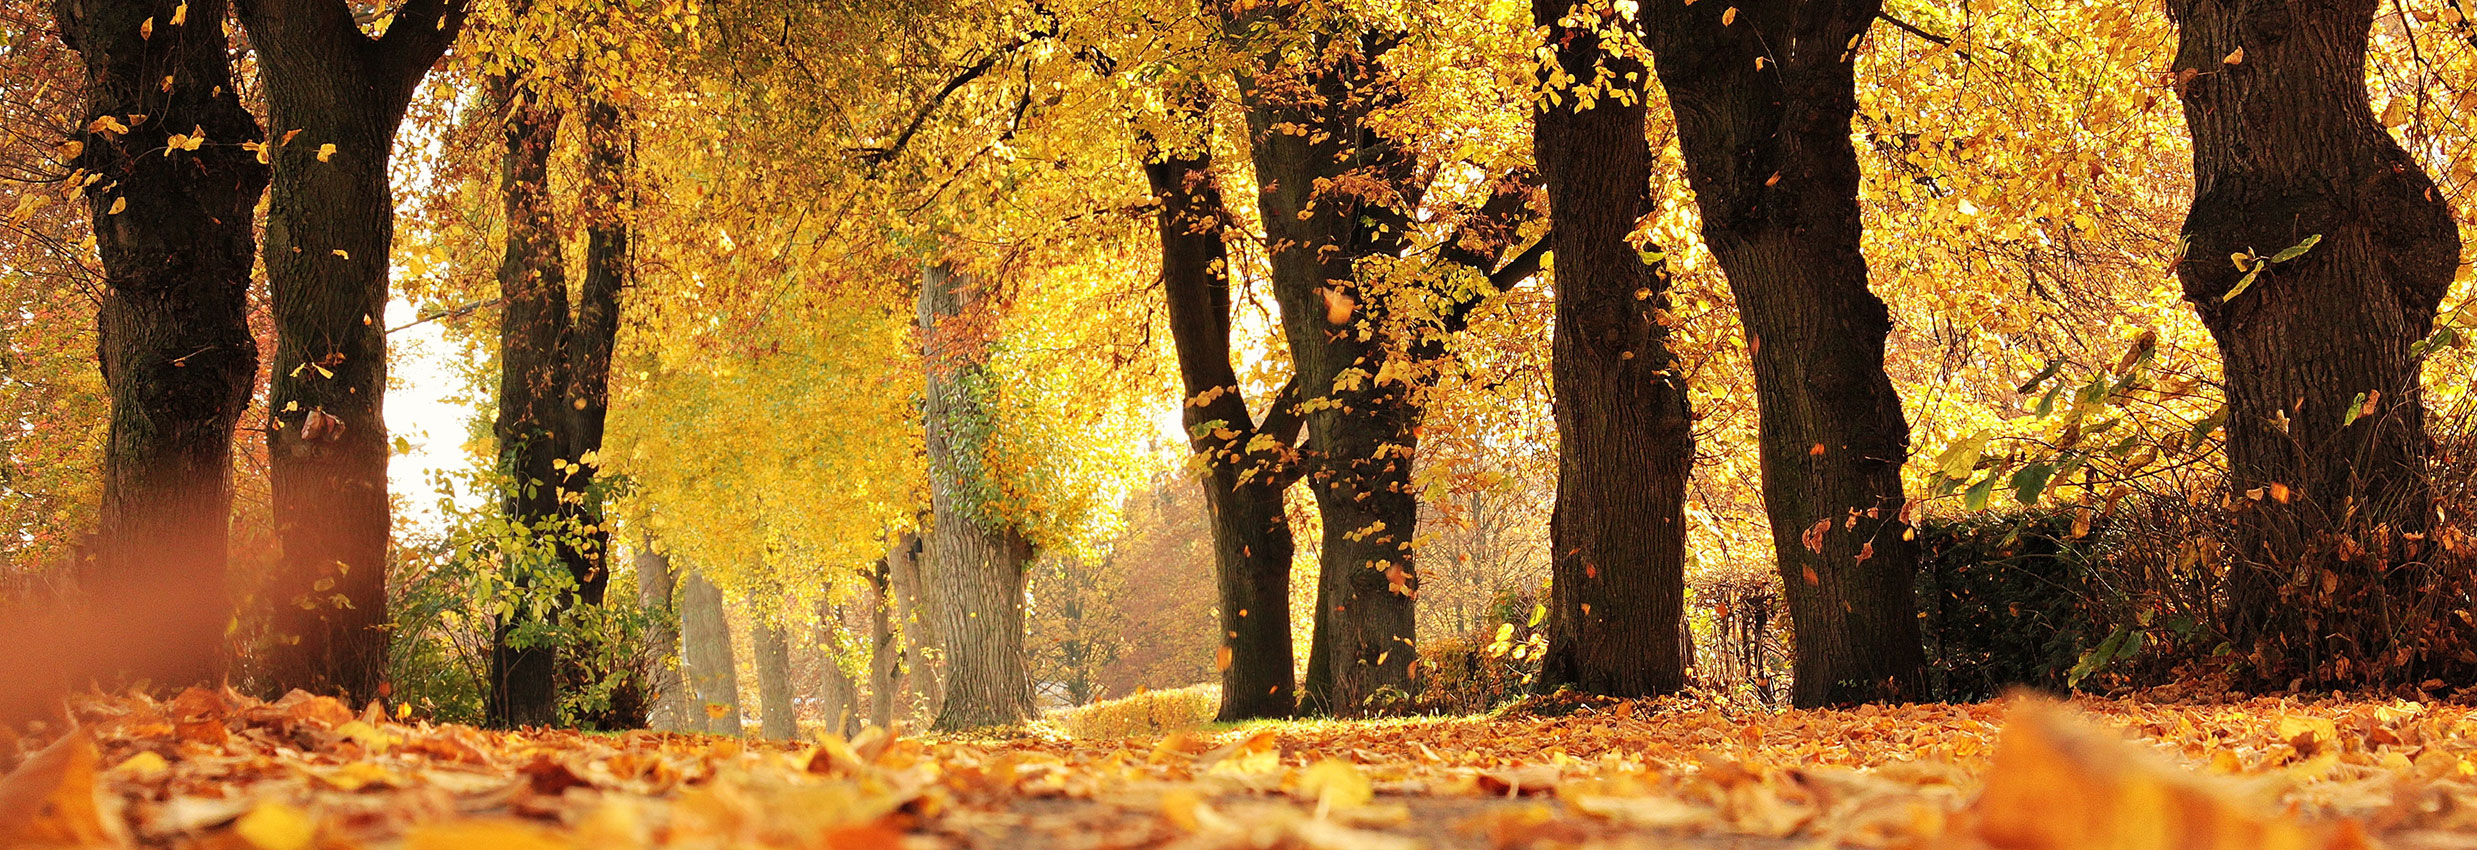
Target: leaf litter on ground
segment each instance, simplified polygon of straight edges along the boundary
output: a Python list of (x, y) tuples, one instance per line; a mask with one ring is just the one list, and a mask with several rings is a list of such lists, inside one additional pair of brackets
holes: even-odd
[(1686, 699), (1596, 704), (1562, 716), (1272, 722), (1143, 738), (1094, 740), (1029, 730), (1001, 736), (902, 736), (879, 730), (797, 744), (650, 732), (601, 735), (561, 730), (494, 731), (398, 719), (298, 691), (272, 703), (195, 688), (165, 702), (137, 695), (80, 697), (68, 707), (75, 725), (0, 731), (0, 848), (170, 847), (227, 850), (631, 850), (635, 848), (1176, 848), (1183, 850), (1643, 847), (1941, 847), (2037, 850), (2247, 850), (2477, 847), (2477, 719), (2467, 707), (2425, 703), (2282, 699), (2195, 706), (2092, 698), (1779, 712)]

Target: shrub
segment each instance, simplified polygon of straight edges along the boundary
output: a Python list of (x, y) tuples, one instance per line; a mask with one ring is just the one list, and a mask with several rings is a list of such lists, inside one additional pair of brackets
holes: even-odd
[(1220, 687), (1213, 684), (1198, 684), (1170, 690), (1144, 691), (1122, 698), (1095, 702), (1084, 706), (1053, 710), (1048, 719), (1061, 730), (1074, 737), (1099, 739), (1147, 737), (1203, 727), (1215, 721), (1219, 707)]

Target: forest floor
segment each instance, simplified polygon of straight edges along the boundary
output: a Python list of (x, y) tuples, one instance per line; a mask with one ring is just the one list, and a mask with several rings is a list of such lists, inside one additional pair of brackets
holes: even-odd
[(2477, 847), (2477, 713), (2466, 707), (2408, 702), (2272, 700), (2197, 706), (2085, 699), (1773, 713), (1682, 699), (1605, 705), (1562, 716), (1266, 723), (1132, 740), (1080, 740), (1030, 733), (1009, 737), (861, 737), (791, 745), (661, 733), (496, 732), (396, 720), (300, 693), (271, 704), (198, 689), (166, 703), (125, 696), (77, 702), (75, 729), (0, 730), (0, 847), (129, 846), (291, 850), (406, 847), (415, 850), (625, 850), (648, 847), (917, 848), (1309, 848), (1313, 850), (1570, 847), (1648, 848), (1925, 847), (2116, 848)]

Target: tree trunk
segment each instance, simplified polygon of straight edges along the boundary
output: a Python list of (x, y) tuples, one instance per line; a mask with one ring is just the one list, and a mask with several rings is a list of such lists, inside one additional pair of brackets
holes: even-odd
[(868, 600), (870, 621), (869, 711), (868, 723), (884, 730), (891, 728), (894, 714), (896, 681), (899, 673), (898, 649), (891, 619), (896, 602), (893, 597), (889, 561), (896, 556), (890, 553), (886, 559), (881, 559), (872, 574), (872, 597)]
[[(1294, 543), (1284, 507), (1284, 491), (1295, 478), (1296, 456), (1290, 445), (1300, 425), (1287, 392), (1276, 398), (1261, 428), (1247, 408), (1231, 358), (1229, 261), (1224, 229), (1229, 217), (1211, 167), (1209, 129), (1189, 127), (1196, 132), (1176, 145), (1156, 146), (1143, 163), (1150, 187), (1161, 203), (1157, 219), (1161, 246), (1162, 278), (1186, 402), (1181, 408), (1192, 450), (1204, 460), (1203, 484), (1210, 516), (1219, 598), (1221, 701), (1217, 720), (1289, 717), (1297, 708), (1288, 599)], [(1199, 125), (1206, 104), (1191, 102), (1176, 120)], [(1259, 446), (1259, 434), (1272, 439)]]
[(834, 735), (849, 738), (865, 720), (859, 700), (858, 685), (842, 665), (842, 634), (847, 627), (843, 605), (820, 601), (818, 605), (818, 628), (811, 643), (819, 665), (818, 687), (821, 728)]
[[(259, 355), (248, 323), (246, 297), (255, 247), (251, 213), (270, 173), (251, 151), (265, 138), (236, 95), (223, 31), (226, 3), (207, 0), (185, 5), (168, 0), (59, 1), (54, 10), (62, 39), (85, 58), (85, 115), (74, 165), (97, 180), (87, 196), (106, 285), (98, 315), (98, 359), (111, 402), (95, 563), (84, 584), (93, 599), (110, 605), (98, 642), (105, 654), (102, 668), (77, 672), (106, 682), (143, 679), (160, 686), (220, 683), (230, 659), (224, 630), (234, 614), (226, 586), (233, 430), (250, 397)], [(97, 128), (108, 117), (126, 130)], [(147, 20), (158, 24), (151, 36), (140, 30)]]
[[(1301, 700), (1302, 711), (1356, 713), (1368, 697), (1388, 688), (1407, 690), (1415, 657), (1414, 602), (1418, 581), (1410, 545), (1415, 536), (1417, 504), (1409, 484), (1418, 412), (1407, 381), (1378, 380), (1390, 355), (1383, 333), (1383, 304), (1357, 285), (1355, 264), (1363, 258), (1400, 255), (1418, 193), (1412, 154), (1366, 126), (1367, 117), (1399, 101), (1398, 83), (1379, 61), (1386, 37), (1371, 34), (1306, 60), (1267, 51), (1238, 75), (1270, 255), (1273, 287), (1291, 352), (1307, 435), (1303, 463), (1323, 524), (1317, 616)], [(1260, 33), (1300, 25), (1287, 6), (1270, 4), (1225, 20), (1224, 30), (1241, 43)], [(1341, 178), (1376, 181), (1398, 190), (1399, 203), (1374, 204), (1357, 194), (1318, 192)]]
[(369, 698), (384, 677), (387, 607), (384, 575), (389, 544), (388, 448), (382, 403), (386, 385), (385, 312), (394, 205), (387, 167), (395, 134), (415, 87), (462, 27), (464, 0), (408, 0), (381, 38), (361, 32), (347, 4), (333, 0), (237, 0), (256, 52), (273, 134), (273, 178), (263, 257), (271, 287), (278, 340), (270, 398), (275, 423), (269, 441), (274, 524), (283, 552), (269, 581), (273, 636), (265, 650), (267, 682), (276, 693), (292, 688)]
[(678, 731), (702, 727), (691, 713), (686, 684), (681, 676), (680, 631), (681, 614), (673, 604), (676, 577), (667, 555), (656, 550), (651, 536), (640, 539), (635, 560), (640, 598), (649, 620), (645, 640), (653, 648), (648, 687), (652, 690), (656, 705), (648, 718), (648, 728), (663, 731)]
[(737, 683), (735, 653), (720, 590), (700, 573), (690, 572), (681, 591), (680, 607), (684, 644), (684, 671), (691, 693), (688, 722), (690, 730), (730, 736), (743, 735)]
[(768, 621), (769, 612), (758, 612), (753, 627), (754, 653), (759, 690), (760, 734), (765, 739), (778, 741), (795, 740), (798, 736), (787, 635), (781, 627)]
[(895, 622), (901, 627), (900, 663), (896, 666), (903, 680), (900, 690), (911, 693), (914, 706), (923, 711), (933, 711), (942, 699), (942, 662), (935, 647), (939, 645), (936, 629), (928, 612), (928, 593), (924, 584), (924, 542), (918, 534), (905, 534), (888, 557), (893, 595)]
[[(2228, 393), (2227, 448), (2232, 488), (2259, 493), (2238, 512), (2224, 626), (2240, 652), (2250, 653), (2258, 674), (2281, 686), (2293, 677), (2329, 684), (2408, 679), (2436, 645), (2397, 646), (2399, 638), (2427, 631), (2416, 596), (2432, 591), (2427, 572), (2392, 567), (2428, 560), (2418, 540), (2434, 518), (2417, 344), (2427, 336), (2458, 264), (2460, 244), (2451, 212), (2433, 181), (2374, 118), (2365, 90), (2366, 54), (2375, 0), (2171, 0), (2167, 9), (2180, 27), (2174, 77), (2194, 144), (2195, 198), (2183, 230), (2189, 248), (2176, 267), (2185, 292), (2222, 352)], [(2291, 259), (2264, 264), (2249, 286), (2231, 254), (2270, 256), (2319, 238)]]
[(521, 542), (552, 547), (552, 551), (513, 553), (508, 579), (521, 597), (512, 617), (495, 627), (490, 663), (488, 722), (501, 727), (548, 726), (557, 723), (557, 637), (552, 632), (571, 592), (551, 582), (553, 570), (564, 571), (577, 546), (564, 522), (568, 359), (565, 345), (569, 320), (562, 240), (554, 219), (547, 176), (563, 114), (543, 100), (542, 91), (510, 72), (491, 79), (492, 97), (504, 126), (501, 189), (505, 237), (498, 279), (502, 308), (499, 356), (501, 371), (495, 427), (499, 474), (506, 478), (502, 509), (510, 524), (532, 532)]
[[(1665, 267), (1645, 260), (1626, 239), (1639, 218), (1651, 212), (1651, 153), (1646, 138), (1641, 61), (1606, 54), (1600, 32), (1615, 34), (1632, 25), (1610, 10), (1576, 27), (1560, 20), (1593, 8), (1563, 0), (1533, 0), (1534, 14), (1571, 85), (1536, 116), (1535, 154), (1551, 195), (1557, 305), (1552, 364), (1560, 445), (1558, 486), (1551, 526), (1553, 561), (1547, 650), (1537, 685), (1544, 691), (1567, 685), (1589, 693), (1630, 698), (1674, 692), (1684, 685), (1684, 663), (1678, 651), (1684, 580), (1684, 495), (1694, 450), (1685, 381), (1667, 347)], [(1607, 85), (1587, 107), (1574, 95)]]
[(1764, 498), (1795, 627), (1794, 703), (1813, 706), (1920, 698), (1923, 693), (1923, 664), (1910, 588), (1918, 553), (1906, 520), (1900, 470), (1908, 451), (1908, 425), (1882, 363), (1890, 313), (1871, 291), (1860, 245), (1859, 169), (1850, 131), (1856, 104), (1852, 61), (1880, 0), (1783, 0), (1755, 5), (1653, 3), (1645, 7), (1645, 34), (1672, 105), (1687, 171), (1702, 211), (1704, 235), (1736, 294), (1755, 370)]
[(923, 270), (918, 315), (927, 377), (924, 404), (925, 445), (930, 467), (933, 519), (926, 535), (922, 573), (945, 662), (944, 690), (935, 725), (946, 730), (1017, 724), (1034, 717), (1024, 646), (1023, 601), (1025, 571), (1034, 556), (1030, 542), (989, 504), (993, 483), (975, 478), (987, 474), (981, 458), (992, 412), (985, 360), (987, 343), (941, 326), (942, 320), (991, 309), (980, 281), (937, 264)]

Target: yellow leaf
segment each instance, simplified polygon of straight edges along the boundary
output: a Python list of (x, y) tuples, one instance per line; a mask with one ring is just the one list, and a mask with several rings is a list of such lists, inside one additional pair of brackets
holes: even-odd
[(466, 820), (434, 824), (416, 828), (406, 836), (404, 847), (408, 850), (563, 850), (567, 846), (546, 829), (513, 820)]
[(168, 762), (158, 753), (150, 750), (139, 752), (112, 768), (112, 772), (128, 775), (143, 779), (149, 779), (165, 774), (170, 768)]
[(1728, 7), (1722, 14), (1721, 21), (1724, 27), (1732, 25), (1738, 11), (1736, 7)]
[(187, 3), (183, 2), (177, 5), (169, 20), (170, 24), (176, 26), (184, 25), (186, 20), (187, 12)]
[(305, 850), (311, 845), (316, 833), (316, 824), (306, 812), (282, 802), (267, 799), (233, 823), (233, 833), (260, 850)]
[(1368, 804), (1373, 798), (1372, 782), (1352, 763), (1328, 757), (1302, 772), (1298, 780), (1297, 790), (1302, 794), (1317, 799), (1319, 813), (1357, 808)]
[(121, 213), (125, 210), (127, 204), (125, 196), (116, 198), (108, 210), (107, 215), (117, 215)]
[(321, 162), (328, 162), (331, 158), (338, 150), (336, 145), (332, 143), (325, 143), (320, 145), (316, 153), (317, 160)]

